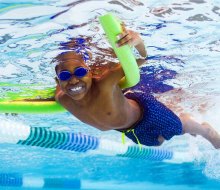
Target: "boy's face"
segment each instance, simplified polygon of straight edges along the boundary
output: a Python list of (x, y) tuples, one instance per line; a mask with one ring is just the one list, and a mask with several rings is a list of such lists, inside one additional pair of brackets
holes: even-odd
[(76, 68), (83, 67), (87, 69), (88, 69), (83, 60), (79, 55), (75, 55), (74, 53), (69, 53), (67, 54), (59, 56), (60, 62), (56, 70), (58, 76), (59, 75), (61, 71), (69, 71), (72, 75), (69, 80), (60, 80), (59, 77), (57, 77), (59, 85), (62, 91), (75, 100), (81, 100), (87, 93), (90, 89), (92, 84), (92, 79), (91, 74), (89, 71), (84, 77), (80, 77), (80, 78), (74, 75), (73, 74)]

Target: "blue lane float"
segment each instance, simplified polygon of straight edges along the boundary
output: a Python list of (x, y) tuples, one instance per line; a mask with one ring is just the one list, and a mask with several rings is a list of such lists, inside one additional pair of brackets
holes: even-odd
[(43, 188), (41, 189), (48, 188), (55, 188), (74, 189), (81, 189), (82, 185), (82, 181), (78, 179), (52, 178), (34, 177), (28, 176), (24, 176), (17, 173), (0, 173), (0, 187), (14, 187), (33, 188)]
[(2, 120), (0, 124), (0, 143), (7, 143), (20, 145), (31, 146), (46, 148), (63, 150), (70, 151), (80, 152), (84, 153), (90, 151), (92, 151), (97, 154), (116, 156), (123, 157), (133, 158), (137, 158), (149, 160), (155, 160), (159, 161), (170, 160), (174, 157), (174, 153), (172, 151), (166, 150), (159, 148), (152, 148), (144, 146), (141, 150), (138, 145), (132, 145), (128, 143), (124, 144), (120, 142), (116, 142), (106, 139), (99, 138), (79, 133), (70, 132), (54, 131), (49, 128), (37, 127), (30, 127), (26, 125), (19, 123), (5, 120), (7, 121)]
[(0, 186), (5, 186), (18, 187), (22, 187), (23, 184), (21, 175), (14, 173), (0, 173)]
[(117, 189), (124, 190), (145, 189), (149, 187), (149, 183), (137, 181), (138, 182), (132, 181), (133, 182), (124, 183), (124, 181), (109, 181), (111, 180), (104, 181), (85, 179), (70, 178), (50, 177), (34, 176), (17, 173), (0, 173), (0, 189), (4, 189), (2, 190), (9, 189), (29, 189), (33, 190), (42, 189), (51, 189), (55, 190), (56, 189), (60, 189), (64, 190), (64, 189), (81, 190), (79, 189), (88, 190), (101, 189), (110, 190)]
[(25, 140), (19, 140), (17, 144), (24, 145), (35, 146), (47, 148), (52, 148), (56, 149), (69, 150), (79, 152), (85, 152), (89, 150), (96, 150), (99, 144), (99, 139), (95, 137), (93, 137), (86, 135), (81, 134), (77, 134), (70, 132), (69, 133), (63, 132), (52, 131), (47, 128), (41, 128), (31, 127), (30, 129), (30, 133), (27, 139)]

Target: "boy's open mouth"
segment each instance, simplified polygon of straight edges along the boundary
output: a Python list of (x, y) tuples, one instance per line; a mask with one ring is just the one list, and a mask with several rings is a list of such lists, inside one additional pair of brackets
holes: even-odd
[(85, 89), (84, 85), (80, 84), (76, 84), (78, 85), (75, 85), (69, 88), (68, 90), (70, 94), (75, 94), (73, 95), (77, 94), (82, 93)]

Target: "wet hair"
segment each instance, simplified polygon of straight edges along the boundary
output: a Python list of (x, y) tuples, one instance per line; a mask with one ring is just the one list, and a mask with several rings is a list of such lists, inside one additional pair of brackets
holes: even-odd
[[(73, 38), (69, 40), (71, 41), (60, 43), (60, 45), (59, 50), (63, 51), (57, 55), (52, 61), (52, 63), (55, 63), (55, 70), (57, 75), (58, 68), (61, 63), (66, 61), (65, 59), (65, 55), (69, 54), (73, 54), (79, 56), (79, 58), (83, 60), (86, 65), (87, 66), (88, 66), (94, 78), (100, 78), (104, 75), (105, 71), (105, 70), (109, 70), (113, 62), (118, 62), (116, 61), (112, 61), (117, 58), (116, 57), (112, 48), (108, 48), (100, 47), (98, 46), (97, 42), (92, 42), (92, 37), (84, 36), (80, 36), (80, 38)], [(94, 54), (94, 56), (91, 55)]]
[(71, 54), (78, 57), (80, 59), (85, 62), (82, 55), (80, 54), (78, 54), (73, 51), (65, 51), (67, 52), (63, 52), (59, 54), (53, 59), (53, 63), (57, 64), (55, 66), (55, 70), (57, 74), (57, 72), (58, 68), (61, 63), (63, 63), (68, 60), (71, 60), (71, 58), (65, 58), (65, 56), (71, 55)]
[(56, 63), (55, 70), (57, 74), (58, 67), (60, 64), (61, 63), (65, 61), (65, 55), (72, 54), (77, 56), (85, 62), (85, 63), (90, 59), (91, 53), (89, 53), (90, 51), (90, 49), (86, 44), (90, 42), (91, 40), (89, 37), (85, 38), (79, 37), (81, 38), (73, 38), (69, 40), (71, 41), (60, 43), (60, 45), (59, 49), (62, 50), (63, 50), (63, 52), (57, 55), (52, 61), (52, 63)]
[(67, 51), (71, 51), (82, 56), (83, 60), (86, 62), (90, 57), (88, 51), (90, 51), (90, 47), (89, 49), (88, 44), (90, 43), (91, 39), (88, 37), (82, 38), (84, 37), (79, 37), (81, 38), (73, 38), (69, 40), (71, 41), (60, 43), (60, 48), (58, 49), (64, 50), (64, 54), (66, 50)]

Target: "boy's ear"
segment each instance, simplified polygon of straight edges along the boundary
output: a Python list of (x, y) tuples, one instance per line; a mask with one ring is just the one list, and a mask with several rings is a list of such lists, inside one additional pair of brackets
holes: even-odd
[(54, 78), (57, 85), (59, 85), (59, 81), (57, 77)]

